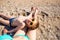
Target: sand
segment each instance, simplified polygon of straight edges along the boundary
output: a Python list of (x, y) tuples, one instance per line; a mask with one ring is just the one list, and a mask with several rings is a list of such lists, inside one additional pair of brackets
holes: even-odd
[[(0, 13), (2, 13), (6, 15), (14, 17), (18, 17), (19, 15), (17, 14), (19, 14), (21, 9), (24, 9), (29, 12), (31, 7), (34, 6), (38, 7), (39, 9), (38, 17), (39, 19), (39, 26), (37, 30), (37, 34), (36, 37), (37, 35), (37, 40), (60, 40), (60, 0), (0, 0)], [(0, 35), (3, 28), (2, 25), (0, 29)]]

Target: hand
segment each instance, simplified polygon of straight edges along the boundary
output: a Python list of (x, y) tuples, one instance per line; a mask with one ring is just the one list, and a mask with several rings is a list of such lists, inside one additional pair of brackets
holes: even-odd
[(7, 31), (9, 30), (5, 29), (3, 30), (4, 34), (7, 34), (9, 32)]

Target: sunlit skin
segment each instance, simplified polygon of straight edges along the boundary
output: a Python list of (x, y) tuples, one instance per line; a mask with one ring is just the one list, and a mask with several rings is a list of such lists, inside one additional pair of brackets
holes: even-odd
[[(4, 29), (5, 30), (4, 33), (16, 32), (15, 36), (13, 37), (17, 36), (16, 35), (20, 33), (24, 33), (25, 34), (24, 30), (21, 29), (25, 28), (24, 29), (27, 27), (30, 29), (28, 30), (27, 34), (30, 38), (32, 40), (37, 40), (30, 37), (32, 36), (30, 36), (32, 32), (33, 31), (35, 31), (36, 34), (36, 31), (37, 30), (33, 30), (31, 29), (36, 29), (38, 27), (36, 26), (38, 23), (37, 17), (38, 9), (36, 7), (32, 7), (31, 10), (31, 12), (29, 16), (20, 16), (14, 19), (14, 20), (11, 25), (14, 26), (18, 26), (16, 28), (10, 31), (6, 31), (8, 30)], [(0, 18), (1, 17), (4, 19), (0, 19), (0, 23), (4, 24), (9, 26), (10, 24), (9, 23), (9, 19), (13, 17), (8, 17), (2, 14), (0, 14)], [(34, 36), (36, 39), (36, 35)], [(5, 19), (7, 20), (4, 20)], [(21, 30), (21, 31), (20, 32), (20, 30)], [(18, 39), (16, 39), (16, 40), (17, 40)], [(14, 38), (14, 39), (15, 39), (15, 38)]]

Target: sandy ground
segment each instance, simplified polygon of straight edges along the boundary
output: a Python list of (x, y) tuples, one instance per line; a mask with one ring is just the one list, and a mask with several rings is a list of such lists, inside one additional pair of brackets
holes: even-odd
[[(34, 6), (38, 7), (40, 12), (38, 14), (39, 22), (40, 24), (38, 29), (37, 30), (37, 40), (60, 40), (60, 0), (0, 0), (0, 13), (4, 13), (6, 15), (14, 17), (17, 16), (15, 17), (20, 16), (17, 14), (19, 14), (21, 9), (25, 9), (26, 11), (30, 11), (30, 9), (33, 5)], [(3, 28), (2, 25), (0, 29), (0, 35)]]

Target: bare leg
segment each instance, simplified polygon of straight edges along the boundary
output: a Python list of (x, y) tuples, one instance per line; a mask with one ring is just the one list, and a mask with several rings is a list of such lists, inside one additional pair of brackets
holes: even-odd
[(20, 36), (18, 37), (13, 38), (13, 40), (27, 40), (23, 38), (25, 37)]
[(9, 21), (8, 20), (0, 19), (0, 23), (4, 25), (8, 25), (9, 27)]
[(8, 16), (0, 13), (0, 17), (2, 17), (4, 19), (8, 20), (13, 17), (9, 16)]
[[(29, 30), (27, 34), (27, 35), (30, 39), (31, 40), (36, 40), (36, 30)], [(27, 40), (23, 37), (21, 36), (15, 36), (19, 34), (24, 34), (24, 32), (20, 30), (19, 31), (18, 30), (14, 36), (13, 40)]]
[(25, 38), (21, 36), (16, 36), (20, 34), (25, 34), (25, 32), (21, 30), (18, 30), (15, 34), (13, 40), (27, 40)]
[(36, 40), (36, 29), (34, 30), (30, 30), (27, 32), (27, 36), (31, 39), (29, 40)]

